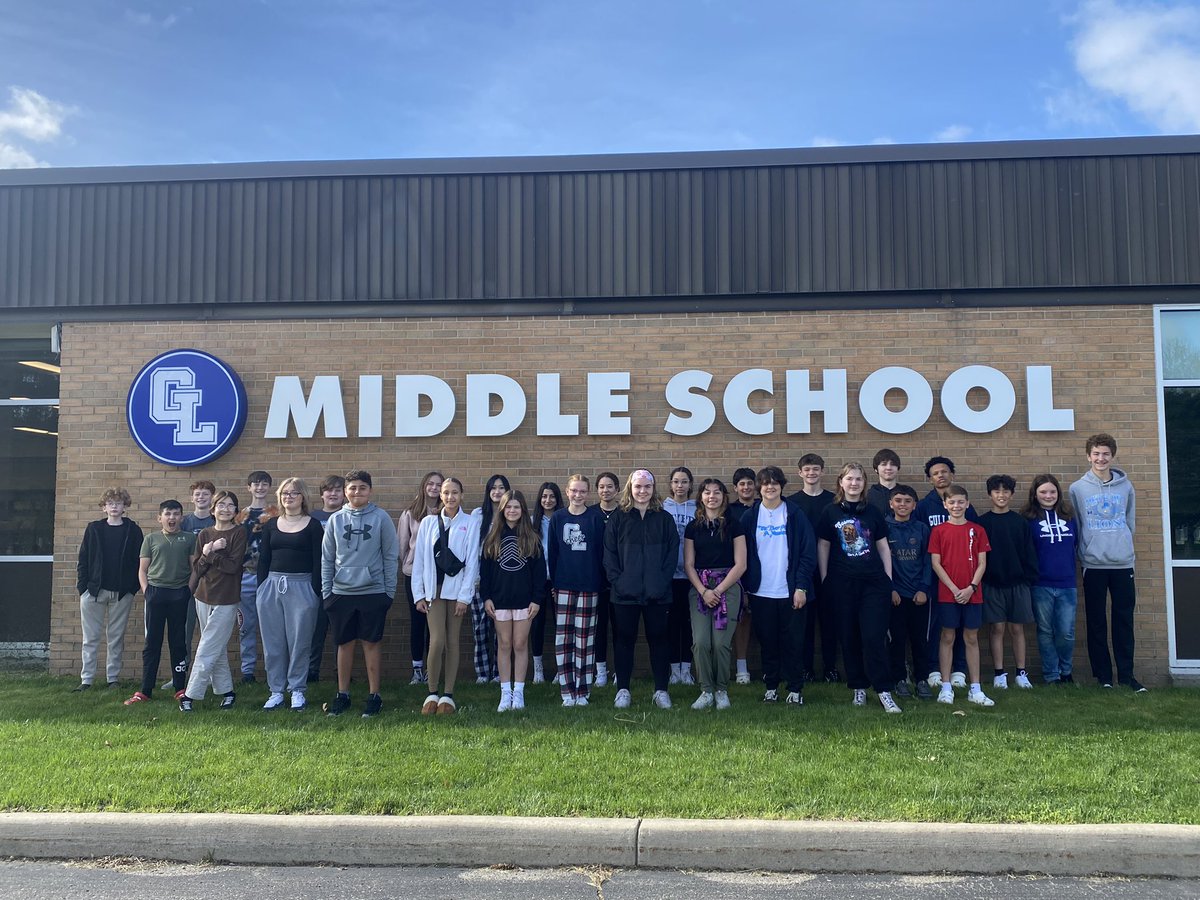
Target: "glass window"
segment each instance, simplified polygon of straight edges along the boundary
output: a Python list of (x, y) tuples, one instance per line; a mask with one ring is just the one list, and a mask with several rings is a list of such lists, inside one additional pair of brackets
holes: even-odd
[(58, 420), (58, 409), (51, 406), (0, 406), (0, 556), (48, 556), (52, 554)]
[(1162, 367), (1164, 380), (1183, 380), (1200, 379), (1200, 310), (1164, 310), (1160, 316), (1160, 335), (1162, 347)]
[(0, 576), (6, 588), (0, 592), (0, 643), (44, 643), (50, 640), (50, 601), (53, 564), (46, 562), (20, 562), (0, 560)]
[(1167, 479), (1171, 525), (1170, 543), (1172, 560), (1200, 559), (1200, 387), (1169, 387), (1164, 389), (1164, 408), (1167, 457)]
[(0, 400), (55, 399), (59, 398), (59, 368), (56, 354), (51, 353), (50, 332), (51, 326), (47, 324), (9, 326), (0, 340)]

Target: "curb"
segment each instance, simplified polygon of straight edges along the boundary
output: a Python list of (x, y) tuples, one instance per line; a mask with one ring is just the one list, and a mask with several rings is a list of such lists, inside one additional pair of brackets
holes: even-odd
[(263, 865), (405, 866), (410, 865), (472, 867), (507, 865), (528, 868), (570, 866), (741, 871), (926, 874), (934, 873), (977, 874), (1029, 873), (1065, 876), (1114, 875), (1193, 879), (1200, 870), (1200, 825), (991, 825), (731, 820), (533, 818), (473, 816), (394, 817), (233, 815), (229, 814), (0, 813), (0, 856), (31, 859), (70, 859), (133, 856), (176, 862)]

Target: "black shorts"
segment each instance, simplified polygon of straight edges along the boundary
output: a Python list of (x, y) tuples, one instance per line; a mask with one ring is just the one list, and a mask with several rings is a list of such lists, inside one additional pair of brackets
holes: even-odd
[(349, 643), (355, 640), (376, 643), (382, 639), (388, 611), (393, 599), (383, 593), (360, 595), (335, 595), (327, 608), (331, 632), (337, 645)]

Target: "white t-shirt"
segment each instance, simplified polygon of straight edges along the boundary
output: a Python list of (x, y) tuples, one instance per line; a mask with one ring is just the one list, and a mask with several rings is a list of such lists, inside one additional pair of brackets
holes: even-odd
[(761, 567), (761, 579), (757, 592), (758, 596), (777, 599), (787, 599), (789, 595), (787, 576), (788, 553), (787, 538), (787, 506), (782, 502), (776, 509), (772, 510), (760, 504), (756, 526), (756, 539), (758, 555)]

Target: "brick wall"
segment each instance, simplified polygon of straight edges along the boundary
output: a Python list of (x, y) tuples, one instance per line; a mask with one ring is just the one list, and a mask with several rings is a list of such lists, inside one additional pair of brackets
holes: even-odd
[[(814, 450), (825, 457), (829, 471), (852, 459), (867, 463), (879, 447), (894, 447), (904, 462), (900, 478), (925, 493), (922, 462), (934, 453), (951, 456), (981, 513), (988, 506), (982, 483), (993, 472), (1013, 474), (1022, 501), (1032, 475), (1049, 470), (1068, 484), (1086, 468), (1082, 441), (1093, 431), (1110, 430), (1121, 442), (1118, 462), (1138, 487), (1138, 672), (1147, 682), (1165, 681), (1168, 666), (1152, 318), (1150, 308), (1035, 308), (1010, 309), (491, 318), (85, 323), (64, 325), (51, 666), (58, 674), (78, 671), (80, 630), (73, 566), (84, 521), (100, 515), (95, 503), (106, 484), (123, 484), (134, 497), (130, 513), (146, 530), (153, 529), (157, 503), (172, 496), (187, 504), (187, 484), (201, 477), (245, 495), (245, 474), (263, 467), (276, 477), (302, 476), (314, 487), (324, 475), (362, 466), (374, 474), (376, 503), (396, 514), (411, 500), (422, 472), (434, 468), (463, 479), (468, 507), (480, 505), (483, 480), (500, 471), (528, 493), (571, 472), (611, 469), (623, 476), (636, 466), (648, 466), (661, 475), (683, 462), (700, 478), (713, 474), (727, 480), (737, 465), (779, 464), (792, 478), (800, 454)], [(214, 464), (190, 470), (172, 469), (152, 461), (133, 445), (125, 424), (125, 399), (132, 376), (154, 355), (177, 347), (197, 347), (219, 356), (239, 370), (251, 400), (246, 430), (238, 445)], [(979, 436), (950, 427), (937, 405), (927, 426), (909, 435), (885, 435), (866, 425), (857, 409), (857, 387), (866, 375), (884, 365), (908, 366), (923, 374), (937, 392), (949, 372), (968, 364), (988, 364), (1006, 373), (1017, 388), (1017, 410), (1008, 426)], [(585, 382), (587, 371), (630, 371), (630, 437), (536, 437), (534, 378), (540, 372), (562, 373), (562, 412), (584, 414)], [(341, 375), (350, 439), (267, 440), (262, 437), (275, 374), (317, 375)], [(816, 413), (811, 435), (785, 434), (783, 372), (790, 368), (823, 369), (849, 370), (849, 433), (824, 435)], [(446, 379), (460, 401), (455, 422), (442, 436), (416, 440), (392, 439), (393, 374), (425, 372)], [(499, 438), (465, 438), (463, 399), (466, 373), (500, 372), (520, 381), (530, 401), (526, 421), (515, 433)], [(718, 421), (706, 435), (679, 438), (661, 430), (670, 409), (662, 395), (665, 382), (689, 367), (712, 371)], [(734, 373), (754, 366), (775, 371), (776, 397), (755, 396), (752, 406), (777, 409), (774, 435), (750, 436), (732, 430), (720, 411), (719, 392)], [(1024, 366), (1053, 365), (1056, 406), (1075, 408), (1075, 433), (1028, 433), (1025, 425)], [(357, 376), (385, 375), (384, 438), (357, 440)], [(391, 617), (384, 652), (386, 677), (408, 676), (407, 614), (397, 608)], [(131, 626), (126, 648), (126, 677), (139, 670), (142, 640), (137, 626)], [(1087, 675), (1081, 596), (1077, 667)], [(1036, 669), (1037, 651), (1030, 627), (1029, 656)]]

